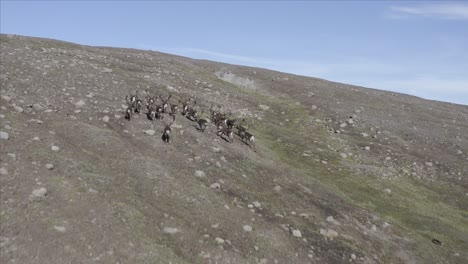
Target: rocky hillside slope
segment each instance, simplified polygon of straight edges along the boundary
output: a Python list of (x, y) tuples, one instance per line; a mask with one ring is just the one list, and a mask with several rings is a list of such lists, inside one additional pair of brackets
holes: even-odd
[[(468, 106), (426, 100), (406, 95), (364, 88), (262, 69), (197, 60), (150, 51), (84, 46), (53, 40), (7, 35), (1, 35), (0, 83), (1, 87), (0, 131), (0, 263), (468, 263)], [(256, 137), (255, 150), (236, 136), (232, 144), (217, 135), (214, 125), (210, 124), (204, 133), (197, 130), (195, 123), (179, 114), (172, 128), (174, 141), (168, 145), (161, 140), (164, 121), (151, 122), (143, 115), (135, 115), (130, 122), (124, 119), (125, 96), (138, 90), (143, 96), (145, 90), (165, 95), (172, 94), (172, 103), (183, 97), (193, 97), (206, 117), (211, 103), (220, 104), (239, 118), (245, 118), (250, 130)]]

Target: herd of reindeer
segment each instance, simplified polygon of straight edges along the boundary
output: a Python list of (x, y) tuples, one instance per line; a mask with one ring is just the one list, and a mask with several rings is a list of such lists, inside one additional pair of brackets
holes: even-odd
[[(146, 91), (146, 115), (148, 119), (152, 121), (159, 120), (164, 120), (165, 116), (171, 119), (170, 123), (165, 123), (162, 138), (164, 142), (171, 143), (171, 126), (176, 119), (179, 109), (179, 105), (181, 105), (181, 114), (188, 119), (197, 123), (199, 131), (204, 132), (209, 122), (206, 118), (202, 118), (204, 111), (198, 113), (196, 106), (196, 101), (191, 98), (187, 99), (179, 99), (177, 103), (173, 103), (169, 102), (172, 96), (170, 93), (166, 99), (159, 95), (150, 96), (150, 92)], [(249, 132), (244, 124), (245, 120), (244, 118), (240, 124), (236, 124), (237, 118), (231, 118), (232, 112), (221, 112), (221, 106), (217, 105), (217, 110), (215, 110), (212, 103), (210, 110), (210, 119), (217, 129), (217, 135), (226, 140), (232, 143), (234, 139), (234, 129), (237, 128), (237, 134), (243, 142), (255, 149), (255, 137)], [(142, 114), (144, 106), (143, 100), (138, 97), (138, 91), (134, 94), (126, 95), (126, 101), (128, 106), (125, 112), (125, 119), (130, 121), (133, 114)], [(159, 105), (157, 102), (158, 98), (160, 101)]]

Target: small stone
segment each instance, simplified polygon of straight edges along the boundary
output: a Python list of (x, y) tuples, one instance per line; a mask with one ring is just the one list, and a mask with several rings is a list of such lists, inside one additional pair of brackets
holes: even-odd
[(372, 225), (371, 230), (373, 231), (377, 231), (377, 229), (376, 225)]
[(221, 148), (217, 147), (212, 147), (213, 152), (217, 153), (221, 152)]
[(367, 151), (370, 151), (370, 147), (369, 146), (365, 146), (365, 148), (363, 148)]
[(281, 191), (282, 187), (278, 185), (274, 187), (273, 190), (279, 192)]
[(25, 110), (23, 108), (18, 106), (14, 106), (14, 108), (17, 112), (21, 113)]
[(343, 153), (340, 153), (340, 156), (343, 158), (347, 158), (347, 154)]
[(47, 190), (43, 187), (36, 189), (33, 190), (32, 195), (33, 198), (44, 198), (47, 194)]
[(109, 122), (109, 118), (110, 120), (109, 116), (105, 116), (101, 119), (105, 122)]
[(261, 206), (261, 205), (258, 201), (254, 201), (256, 202), (253, 202), (253, 206), (257, 207), (255, 208), (260, 208)]
[(210, 185), (210, 188), (215, 189), (220, 189), (221, 187), (219, 183), (214, 183)]
[(170, 227), (167, 227), (163, 228), (163, 231), (164, 233), (173, 234), (180, 232), (177, 228)]
[(460, 150), (457, 150), (457, 154), (461, 155), (462, 154), (464, 153)]
[(85, 106), (86, 103), (82, 100), (79, 100), (79, 101), (75, 103), (75, 106), (80, 108)]
[(155, 130), (147, 130), (143, 132), (146, 132), (144, 133), (151, 136), (155, 135)]
[(338, 233), (334, 230), (330, 229), (326, 230), (324, 229), (320, 229), (320, 234), (324, 235), (324, 236), (332, 239), (338, 236)]
[(51, 150), (55, 152), (61, 151), (59, 150), (61, 149), (57, 146), (53, 145), (52, 147), (51, 145)]
[(342, 123), (339, 125), (341, 129), (342, 128), (343, 128), (347, 126), (347, 124), (346, 123)]
[(8, 140), (9, 138), (9, 133), (2, 131), (0, 131), (0, 139), (3, 140)]
[(387, 188), (383, 190), (385, 191), (384, 192), (388, 193), (389, 194), (392, 192), (391, 189)]
[(195, 170), (194, 176), (197, 177), (205, 177), (206, 176), (205, 172), (201, 171), (202, 170), (197, 170), (196, 172)]
[(8, 173), (7, 169), (3, 167), (1, 168), (0, 169), (0, 175), (7, 175)]
[(434, 166), (433, 165), (433, 163), (431, 162), (425, 162), (426, 165), (430, 167)]
[(302, 236), (301, 232), (300, 231), (296, 229), (297, 230), (292, 230), (292, 235), (295, 237), (301, 238)]
[(40, 111), (43, 110), (43, 109), (42, 105), (41, 105), (37, 103), (33, 105), (33, 109), (36, 111)]
[(0, 115), (0, 119), (4, 119), (5, 117), (5, 115), (1, 114)]
[(49, 163), (45, 165), (46, 168), (50, 170), (54, 169), (54, 165)]
[(11, 97), (4, 95), (3, 94), (2, 99), (3, 99), (8, 102), (12, 101), (11, 100)]
[(265, 111), (270, 109), (270, 107), (266, 105), (261, 105), (263, 104), (259, 105), (259, 109), (260, 108)]
[(218, 161), (214, 164), (218, 167), (221, 167), (221, 165), (219, 161)]
[(352, 260), (356, 260), (356, 255), (355, 254), (351, 254), (351, 258)]
[(66, 228), (63, 226), (55, 226), (54, 224), (54, 229), (57, 231), (62, 233), (66, 232)]
[(366, 138), (366, 137), (370, 136), (366, 133), (361, 133), (362, 137)]
[(252, 226), (248, 225), (244, 225), (243, 228), (244, 231), (247, 232), (251, 232), (252, 230)]
[(333, 217), (334, 216), (328, 216), (326, 219), (327, 222), (334, 223), (335, 221)]
[(217, 237), (216, 236), (215, 240), (217, 244), (224, 244), (225, 240), (221, 238)]
[(349, 123), (347, 124), (353, 125), (351, 124), (355, 124), (354, 123), (353, 119), (349, 119), (347, 122)]

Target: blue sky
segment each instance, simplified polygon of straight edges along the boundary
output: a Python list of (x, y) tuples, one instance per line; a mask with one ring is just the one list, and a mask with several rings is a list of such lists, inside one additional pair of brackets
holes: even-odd
[(234, 1), (230, 2), (200, 1), (101, 1), (5, 1), (1, 0), (0, 32), (4, 33), (51, 38), (89, 45), (150, 49), (190, 57), (265, 68), (379, 89), (396, 91), (429, 99), (459, 103), (468, 105), (468, 2), (458, 1), (318, 1), (269, 1)]

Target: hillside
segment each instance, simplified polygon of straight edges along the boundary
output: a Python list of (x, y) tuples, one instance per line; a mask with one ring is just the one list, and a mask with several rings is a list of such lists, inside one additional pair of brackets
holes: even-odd
[[(52, 40), (1, 34), (0, 95), (1, 148), (0, 155), (0, 263), (468, 263), (468, 106), (426, 100), (416, 97), (261, 69), (192, 59), (151, 51), (102, 47), (92, 47)], [(244, 118), (256, 140), (254, 148), (242, 142), (236, 134), (232, 144), (218, 136), (214, 125), (210, 123), (204, 133), (197, 130), (196, 123), (179, 114), (172, 126), (172, 144), (166, 144), (161, 138), (165, 122), (148, 120), (145, 115), (133, 115), (131, 121), (125, 120), (126, 96), (138, 92), (143, 98), (146, 90), (166, 96), (172, 94), (171, 103), (190, 96), (196, 100), (198, 109), (207, 117), (212, 103), (221, 105), (239, 119)]]

